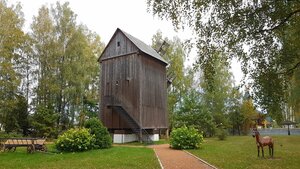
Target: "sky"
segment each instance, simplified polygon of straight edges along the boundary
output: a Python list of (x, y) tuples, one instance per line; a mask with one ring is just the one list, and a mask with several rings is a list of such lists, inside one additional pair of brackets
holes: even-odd
[[(147, 12), (147, 0), (76, 0), (59, 0), (60, 3), (69, 2), (69, 5), (77, 16), (77, 22), (85, 25), (91, 30), (97, 33), (106, 45), (117, 28), (119, 28), (141, 40), (149, 45), (152, 43), (152, 36), (159, 30), (161, 31), (163, 36), (171, 39), (175, 36), (179, 37), (182, 41), (184, 40), (193, 38), (192, 31), (187, 29), (183, 30), (175, 31), (171, 22), (172, 21), (162, 20), (156, 16), (153, 16), (152, 13)], [(8, 0), (8, 4), (16, 4), (17, 1), (21, 3), (25, 19), (25, 31), (30, 30), (30, 25), (33, 19), (33, 16), (37, 16), (39, 8), (43, 5), (50, 7), (51, 4), (55, 4), (58, 0)], [(238, 84), (242, 77), (240, 66), (236, 61), (232, 65), (232, 71), (235, 77), (236, 84)], [(195, 49), (189, 57), (186, 66), (191, 66), (196, 55)]]

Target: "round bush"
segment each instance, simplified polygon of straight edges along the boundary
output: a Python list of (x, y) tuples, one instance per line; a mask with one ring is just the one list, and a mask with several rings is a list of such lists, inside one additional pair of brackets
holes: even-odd
[(222, 129), (217, 129), (216, 134), (216, 135), (219, 139), (220, 140), (225, 140), (228, 134), (226, 129), (224, 129), (220, 128)]
[(198, 132), (194, 127), (187, 127), (185, 126), (180, 128), (175, 129), (171, 132), (170, 139), (170, 144), (172, 148), (177, 149), (198, 149), (203, 141), (203, 135)]
[(85, 123), (84, 127), (90, 129), (90, 133), (95, 137), (94, 147), (92, 148), (99, 149), (106, 148), (110, 148), (112, 145), (112, 139), (106, 127), (104, 127), (100, 121), (96, 118), (91, 118), (85, 122)]
[(90, 134), (88, 129), (84, 128), (80, 129), (70, 129), (58, 137), (58, 138), (55, 144), (57, 150), (65, 152), (76, 152), (90, 150), (93, 146), (94, 140), (95, 140), (93, 136)]

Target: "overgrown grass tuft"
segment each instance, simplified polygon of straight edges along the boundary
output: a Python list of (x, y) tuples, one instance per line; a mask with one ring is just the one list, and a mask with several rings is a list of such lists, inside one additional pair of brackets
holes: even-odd
[(235, 136), (233, 137), (227, 137), (226, 141), (220, 141), (216, 138), (205, 139), (202, 148), (195, 150), (188, 150), (192, 153), (197, 156), (214, 165), (219, 168), (226, 169), (243, 169), (247, 168), (274, 169), (298, 169), (300, 165), (300, 136), (272, 136), (275, 140), (274, 155), (273, 159), (269, 157), (268, 147), (264, 148), (265, 153), (265, 158), (257, 157), (257, 149), (255, 139), (250, 136)]

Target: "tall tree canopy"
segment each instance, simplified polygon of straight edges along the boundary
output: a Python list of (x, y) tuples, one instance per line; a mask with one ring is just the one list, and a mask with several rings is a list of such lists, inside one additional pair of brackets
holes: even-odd
[(207, 106), (207, 108), (212, 115), (216, 126), (229, 127), (228, 114), (233, 111), (237, 111), (235, 107), (239, 106), (237, 101), (238, 97), (235, 93), (238, 90), (234, 86), (233, 76), (229, 69), (229, 65), (221, 53), (215, 53), (212, 60), (210, 64), (211, 64), (214, 69), (213, 76), (210, 76), (210, 71), (206, 69), (202, 70), (202, 75), (200, 81), (200, 86), (202, 91), (203, 99)]
[[(83, 25), (76, 24), (76, 15), (70, 8), (68, 3), (61, 4), (57, 2), (56, 6), (52, 6), (50, 9), (46, 6), (41, 7), (37, 16), (35, 16), (32, 25), (32, 37), (34, 41), (34, 47), (35, 57), (38, 62), (37, 81), (35, 104), (37, 113), (48, 113), (52, 120), (56, 119), (51, 117), (57, 117), (57, 126), (60, 126), (63, 130), (73, 125), (77, 118), (79, 118), (79, 114), (84, 114), (87, 106), (83, 105), (88, 101), (89, 103), (98, 101), (98, 68), (97, 59), (104, 46), (98, 35), (90, 31)], [(37, 121), (36, 128), (38, 129), (40, 125)], [(47, 130), (41, 132), (49, 131)]]
[(11, 131), (16, 129), (18, 125), (18, 117), (13, 115), (18, 113), (18, 111), (24, 111), (24, 109), (20, 110), (15, 107), (22, 101), (18, 98), (21, 98), (18, 88), (21, 82), (21, 78), (20, 69), (22, 55), (19, 53), (23, 45), (26, 41), (26, 36), (22, 29), (24, 21), (22, 12), (21, 11), (21, 7), (18, 3), (16, 6), (7, 6), (6, 1), (0, 0), (0, 123), (6, 130)]
[(44, 136), (51, 137), (56, 136), (59, 132), (75, 125), (80, 121), (88, 117), (94, 117), (98, 112), (98, 107), (97, 103), (99, 99), (98, 92), (99, 70), (97, 59), (104, 47), (99, 35), (89, 30), (85, 25), (77, 24), (76, 19), (76, 15), (69, 6), (69, 3), (60, 4), (59, 2), (49, 8), (45, 5), (40, 8), (37, 16), (34, 16), (29, 33), (22, 31), (24, 20), (20, 4), (8, 6), (5, 0), (0, 0), (0, 129), (4, 128), (5, 132), (21, 132), (25, 135), (29, 134), (29, 128), (31, 128), (35, 135), (40, 137)]
[(191, 28), (197, 36), (196, 41), (196, 45), (198, 49), (198, 58), (197, 63), (203, 69), (211, 67), (210, 63), (213, 58), (212, 55), (216, 49), (221, 49), (225, 52), (228, 53), (226, 59), (234, 57), (238, 58), (242, 64), (242, 69), (254, 82), (253, 84), (255, 99), (262, 107), (278, 119), (282, 118), (281, 114), (283, 106), (287, 101), (290, 96), (291, 77), (295, 77), (295, 73), (300, 67), (300, 6), (300, 1), (296, 1), (282, 0), (278, 1), (256, 0), (238, 1), (232, 0), (218, 0), (214, 1), (198, 0), (189, 0), (185, 1), (175, 0), (148, 0), (148, 8), (152, 10), (153, 14), (166, 19), (170, 19), (176, 28), (183, 28), (187, 26)]
[(186, 60), (187, 51), (185, 48), (184, 43), (177, 37), (175, 37), (171, 40), (165, 37), (164, 38), (162, 34), (159, 30), (152, 38), (152, 47), (158, 51), (162, 56), (169, 64), (167, 68), (167, 77), (171, 84), (168, 88), (168, 106), (169, 118), (171, 126), (170, 127), (172, 128), (173, 117), (172, 119), (173, 114), (178, 108), (186, 94), (189, 89), (190, 91), (193, 81), (193, 72), (188, 73), (184, 66), (185, 58)]
[(241, 108), (241, 112), (240, 112), (243, 118), (242, 119), (242, 123), (241, 127), (243, 135), (244, 134), (248, 134), (249, 132), (249, 128), (254, 126), (255, 124), (255, 123), (254, 119), (258, 118), (259, 115), (254, 106), (251, 98), (247, 98), (249, 99), (244, 99)]

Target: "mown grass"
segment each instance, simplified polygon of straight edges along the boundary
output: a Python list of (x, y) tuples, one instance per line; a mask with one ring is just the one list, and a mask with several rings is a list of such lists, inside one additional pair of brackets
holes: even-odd
[(274, 154), (274, 158), (270, 158), (269, 155), (268, 148), (266, 147), (264, 148), (265, 152), (265, 158), (257, 157), (257, 148), (255, 143), (255, 139), (250, 136), (236, 136), (232, 137), (228, 137), (226, 141), (220, 141), (215, 138), (206, 139), (201, 148), (197, 150), (188, 150), (193, 154), (219, 168), (226, 169), (247, 169), (245, 168), (254, 169), (258, 168), (261, 169), (300, 169), (300, 136), (273, 136), (275, 143)]
[(28, 168), (33, 169), (37, 168), (42, 169), (79, 169), (83, 168), (94, 169), (106, 169), (110, 168), (115, 169), (129, 169), (140, 168), (151, 169), (160, 168), (158, 161), (153, 150), (149, 148), (141, 147), (113, 147), (109, 149), (86, 151), (88, 152), (72, 153), (53, 153), (54, 150), (52, 145), (48, 145), (49, 153), (37, 152), (33, 154), (28, 154), (24, 148), (17, 148), (16, 152), (8, 152), (0, 153), (0, 168), (3, 169), (21, 169)]
[[(132, 142), (121, 144), (114, 144), (117, 146), (147, 146), (150, 144), (144, 143), (140, 143), (142, 142), (134, 141), (136, 142)], [(155, 141), (154, 140), (153, 145), (168, 144), (169, 144), (169, 140), (165, 139), (160, 139), (159, 141)]]

